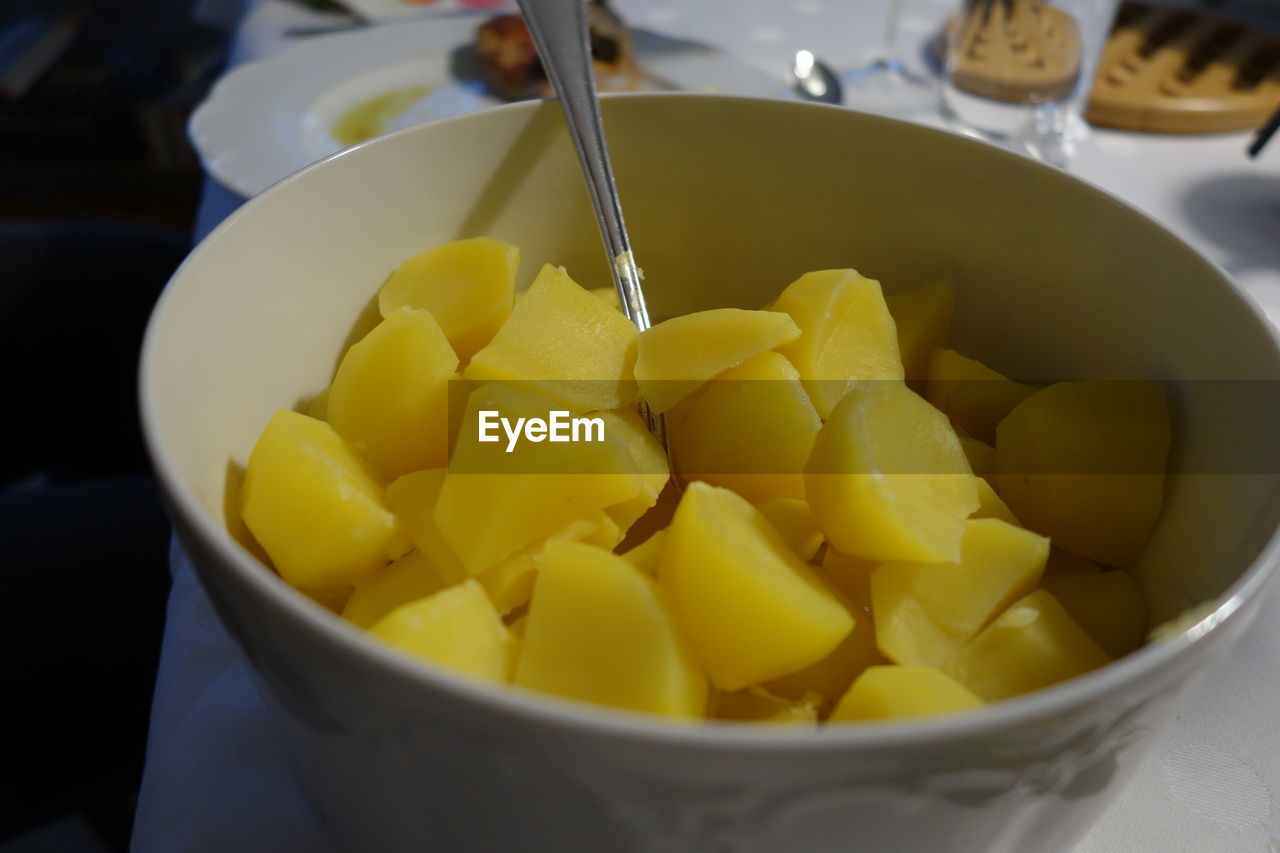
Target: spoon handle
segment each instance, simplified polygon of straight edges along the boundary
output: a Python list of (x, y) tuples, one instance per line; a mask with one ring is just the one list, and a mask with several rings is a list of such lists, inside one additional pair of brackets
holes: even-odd
[(650, 325), (639, 273), (632, 255), (603, 132), (590, 53), (586, 0), (518, 0), (518, 4), (533, 39), (543, 66), (561, 105), (569, 132), (580, 161), (601, 232), (609, 257), (623, 312), (640, 331), (647, 329)]

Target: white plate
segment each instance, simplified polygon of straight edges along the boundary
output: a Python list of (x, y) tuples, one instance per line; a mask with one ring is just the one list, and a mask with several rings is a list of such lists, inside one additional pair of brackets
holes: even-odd
[[(480, 81), (470, 46), (482, 16), (465, 16), (399, 23), (307, 39), (271, 58), (241, 66), (222, 78), (192, 116), (188, 131), (206, 170), (223, 184), (247, 198), (296, 171), (346, 147), (332, 136), (335, 122), (353, 108), (385, 93), (421, 87), (429, 91), (399, 114), (383, 121), (383, 133), (500, 103)], [(634, 29), (630, 32), (638, 63), (645, 72), (645, 88), (653, 90), (717, 91), (728, 94), (768, 97), (787, 97), (783, 82), (744, 65), (709, 46)]]

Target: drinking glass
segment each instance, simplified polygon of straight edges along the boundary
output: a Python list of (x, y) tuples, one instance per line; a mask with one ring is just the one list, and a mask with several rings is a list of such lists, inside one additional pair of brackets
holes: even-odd
[(954, 122), (996, 139), (1006, 141), (1051, 164), (1065, 168), (1088, 129), (1082, 116), (1101, 52), (1111, 28), (1119, 0), (965, 0), (959, 14), (948, 26), (943, 98), (943, 113)]
[(937, 87), (933, 79), (910, 69), (898, 55), (898, 41), (903, 5), (902, 0), (888, 0), (885, 24), (876, 57), (865, 66), (845, 71), (840, 75), (850, 105), (878, 113), (909, 114), (924, 109), (932, 109), (936, 103)]

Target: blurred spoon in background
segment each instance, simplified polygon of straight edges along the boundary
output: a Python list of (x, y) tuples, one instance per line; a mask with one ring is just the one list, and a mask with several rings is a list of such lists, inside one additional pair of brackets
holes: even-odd
[(815, 57), (813, 53), (807, 50), (800, 50), (794, 55), (792, 67), (788, 75), (793, 90), (802, 100), (833, 104), (843, 104), (843, 93), (841, 84), (835, 72), (826, 64)]

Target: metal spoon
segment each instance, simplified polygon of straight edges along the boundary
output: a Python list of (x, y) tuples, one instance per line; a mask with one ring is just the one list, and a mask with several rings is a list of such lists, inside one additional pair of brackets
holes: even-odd
[(794, 91), (801, 99), (838, 105), (843, 103), (843, 93), (841, 84), (835, 72), (808, 50), (799, 50), (794, 56), (792, 68), (788, 75)]
[[(543, 66), (557, 96), (581, 165), (606, 249), (623, 312), (641, 332), (650, 327), (650, 323), (638, 269), (632, 254), (603, 132), (590, 52), (586, 4), (581, 0), (518, 0), (518, 4), (536, 47)], [(650, 430), (667, 446), (664, 419), (642, 405), (642, 413)]]

